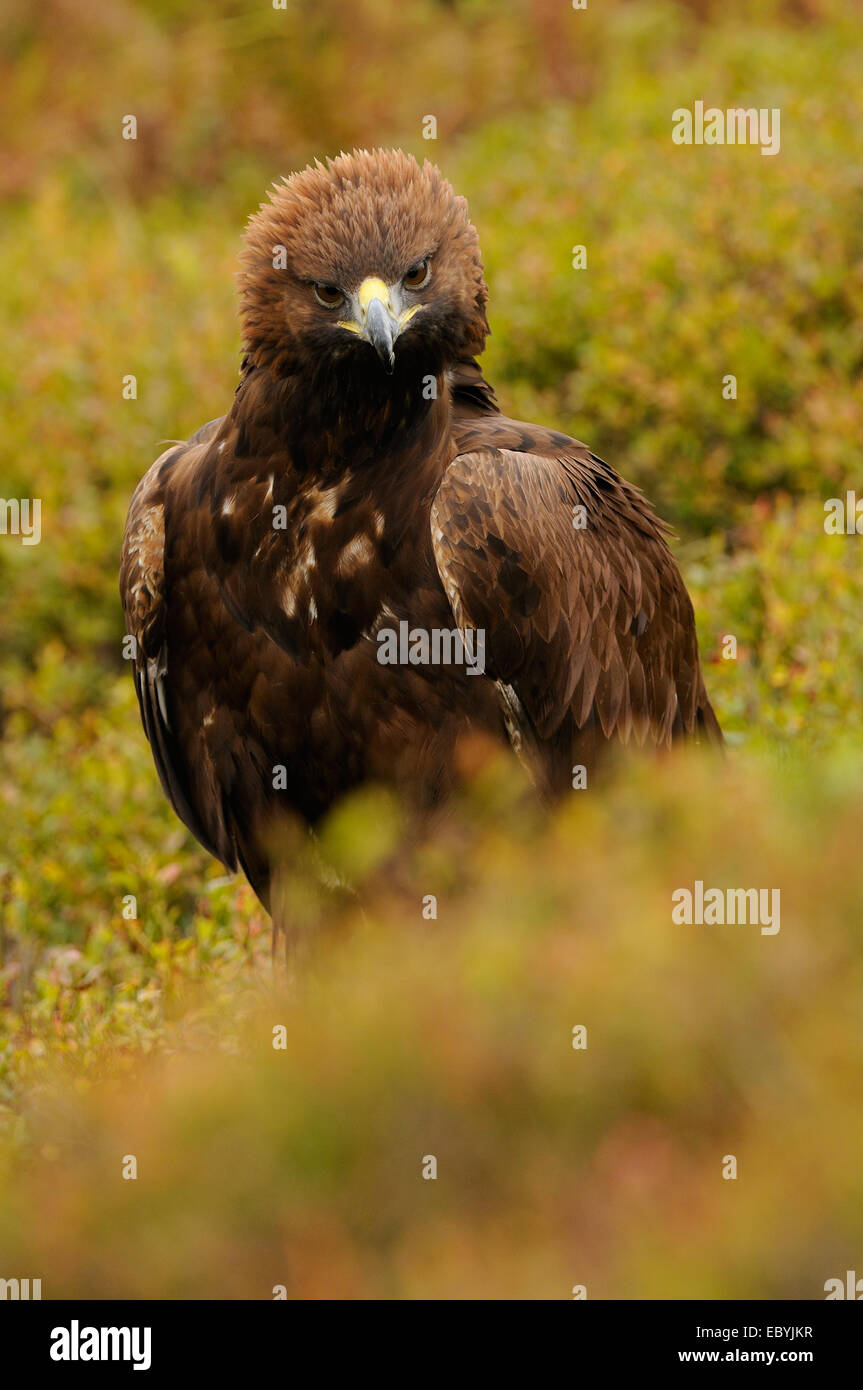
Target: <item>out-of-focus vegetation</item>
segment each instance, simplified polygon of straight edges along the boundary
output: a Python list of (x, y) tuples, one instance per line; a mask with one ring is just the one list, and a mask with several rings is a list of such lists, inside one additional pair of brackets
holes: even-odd
[[(353, 876), (362, 902), (317, 900), (319, 949), (298, 999), (271, 991), (255, 950), (257, 914), (245, 891), (219, 890), (186, 914), (182, 939), (158, 883), (139, 936), (99, 910), (86, 943), (45, 949), (20, 1012), (13, 1062), (24, 1091), (23, 1157), (7, 1155), (0, 1244), (10, 1268), (42, 1273), (47, 1295), (270, 1298), (277, 1284), (296, 1297), (563, 1297), (581, 1283), (592, 1297), (820, 1297), (826, 1279), (854, 1266), (863, 1233), (863, 1116), (856, 1102), (863, 1057), (859, 1012), (863, 967), (859, 936), (863, 883), (852, 867), (863, 810), (863, 789), (839, 753), (810, 770), (631, 765), (605, 797), (575, 797), (549, 821), (522, 795), (509, 760), (488, 764), (469, 795), (421, 845), (405, 846), (392, 816), (370, 795), (343, 809), (324, 835), (325, 852), (342, 868), (361, 837), (367, 872)], [(755, 926), (672, 926), (671, 891), (704, 875), (709, 883), (781, 885), (781, 931), (767, 937)], [(739, 1161), (737, 1182), (722, 1179), (727, 1154)], [(423, 918), (422, 898), (436, 893), (437, 919)], [(127, 1155), (137, 1158), (137, 1180), (121, 1179)], [(586, 1027), (587, 1048), (572, 1048), (575, 1027)], [(437, 1179), (422, 1178), (423, 1161), (435, 1157)]]
[[(323, 0), (279, 10), (245, 1), (80, 6), (7, 0), (0, 32), (2, 161), (0, 496), (42, 498), (42, 543), (0, 534), (0, 1273), (43, 1277), (45, 1294), (269, 1297), (275, 1283), (300, 1296), (563, 1296), (582, 1282), (592, 1297), (812, 1297), (861, 1258), (860, 949), (863, 671), (861, 537), (825, 535), (823, 501), (863, 485), (863, 312), (863, 29), (860, 6), (833, 0), (739, 4), (612, 3), (577, 12), (558, 2)], [(320, 946), (299, 999), (272, 987), (267, 916), (189, 839), (160, 794), (121, 653), (116, 571), (125, 509), (136, 481), (167, 438), (181, 438), (228, 406), (238, 362), (232, 279), (241, 226), (275, 176), (354, 143), (394, 143), (435, 159), (469, 200), (485, 253), (493, 334), (485, 364), (507, 411), (569, 429), (646, 489), (680, 532), (677, 552), (696, 605), (708, 683), (733, 748), (727, 767), (625, 763), (606, 794), (580, 793), (551, 817), (537, 811), (508, 759), (483, 765), (466, 795), (417, 843), (376, 795), (338, 811), (321, 850), (358, 894), (323, 893), (302, 860), (290, 885)], [(781, 153), (671, 145), (671, 110), (695, 102), (781, 108)], [(670, 892), (694, 882), (782, 889), (782, 928), (671, 926)], [(120, 139), (124, 115), (138, 116), (138, 141)], [(121, 1180), (125, 1154), (138, 1156), (138, 1181)], [(727, 1153), (739, 1159), (737, 1182), (720, 1177)], [(438, 119), (437, 141), (420, 138), (425, 115)], [(575, 1025), (588, 1027), (588, 1049), (571, 1049)], [(722, 399), (725, 375), (737, 376), (737, 400)], [(424, 895), (437, 896), (437, 920), (422, 917)], [(420, 1176), (428, 1154), (438, 1158), (437, 1181)], [(122, 399), (125, 375), (137, 377), (137, 400)]]

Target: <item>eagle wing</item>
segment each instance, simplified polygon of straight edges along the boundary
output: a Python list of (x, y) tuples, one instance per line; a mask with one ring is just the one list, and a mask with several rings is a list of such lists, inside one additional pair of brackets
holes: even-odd
[[(497, 681), (509, 729), (516, 711), (530, 740), (551, 740), (569, 715), (578, 731), (592, 725), (604, 737), (668, 745), (674, 734), (700, 735), (721, 743), (721, 735), (701, 678), (692, 604), (665, 539), (666, 531), (642, 495), (581, 443), (499, 417), (463, 427), (457, 442), (474, 446), (453, 459), (436, 494), (431, 513), (432, 543), (438, 570), (459, 627), (485, 630), (485, 669)], [(481, 446), (483, 439), (516, 444), (516, 448)]]
[(128, 635), (134, 638), (133, 672), (143, 725), (165, 794), (186, 826), (208, 851), (234, 871), (237, 867), (237, 851), (220, 810), (220, 797), (208, 798), (207, 806), (196, 810), (193, 781), (171, 722), (169, 706), (167, 619), (165, 562), (166, 480), (173, 466), (198, 445), (206, 445), (221, 424), (220, 419), (203, 426), (187, 443), (170, 448), (154, 462), (139, 484), (133, 496), (126, 523), (120, 573), (120, 590)]

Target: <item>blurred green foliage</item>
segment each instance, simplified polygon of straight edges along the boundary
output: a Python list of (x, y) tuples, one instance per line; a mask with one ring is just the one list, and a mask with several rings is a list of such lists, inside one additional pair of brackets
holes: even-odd
[[(0, 30), (0, 118), (9, 137), (0, 174), (1, 496), (42, 498), (42, 543), (0, 535), (0, 1164), (0, 1276), (27, 1269), (56, 1294), (268, 1297), (274, 1283), (304, 1297), (564, 1296), (579, 1282), (595, 1297), (812, 1297), (861, 1257), (860, 878), (863, 569), (858, 536), (825, 536), (823, 501), (857, 487), (863, 419), (863, 123), (861, 6), (836, 0), (607, 4), (576, 13), (555, 2), (298, 0), (283, 11), (241, 0), (72, 6), (7, 0)], [(232, 278), (242, 224), (277, 175), (357, 143), (394, 143), (436, 160), (469, 201), (485, 253), (493, 335), (484, 364), (508, 412), (568, 429), (644, 487), (680, 532), (676, 550), (696, 606), (708, 685), (733, 748), (728, 767), (625, 764), (609, 791), (541, 815), (507, 758), (482, 767), (466, 796), (418, 841), (382, 792), (338, 808), (315, 856), (298, 848), (284, 887), (318, 946), (300, 996), (272, 988), (268, 921), (253, 896), (193, 844), (160, 794), (123, 660), (116, 574), (125, 509), (136, 481), (162, 445), (227, 409), (239, 364)], [(671, 928), (670, 892), (695, 880), (781, 886), (784, 925), (775, 939), (748, 927)], [(696, 101), (782, 108), (782, 152), (672, 146), (670, 112)], [(721, 1157), (738, 1154), (741, 1181), (720, 1180)], [(139, 1155), (139, 1182), (120, 1181), (121, 1158)], [(138, 115), (138, 141), (119, 139), (125, 114)], [(575, 1024), (588, 1026), (588, 1051), (570, 1049)], [(426, 1153), (440, 1162), (436, 1183), (419, 1176)], [(436, 142), (420, 138), (427, 113), (439, 122)], [(323, 891), (321, 865), (348, 883)], [(437, 920), (421, 916), (426, 894), (438, 896)], [(285, 1050), (271, 1048), (273, 1025), (287, 1027)], [(722, 399), (727, 373), (737, 376), (738, 399)], [(127, 373), (138, 378), (137, 400), (121, 396)]]
[[(822, 760), (817, 779), (801, 759), (768, 773), (746, 760), (717, 769), (692, 763), (632, 764), (604, 797), (577, 796), (549, 820), (525, 796), (507, 758), (487, 765), (469, 794), (420, 843), (401, 840), (389, 815), (364, 796), (338, 814), (365, 844), (379, 836), (378, 867), (355, 879), (362, 904), (321, 893), (319, 945), (299, 994), (276, 991), (240, 929), (258, 916), (243, 892), (228, 917), (202, 905), (180, 942), (173, 927), (152, 939), (170, 911), (153, 903), (136, 938), (117, 924), (94, 926), (83, 949), (45, 951), (7, 1063), (25, 1087), (17, 1159), (6, 1148), (6, 1197), (0, 1197), (0, 1245), (8, 1266), (44, 1276), (44, 1295), (271, 1298), (275, 1284), (302, 1298), (568, 1297), (578, 1283), (593, 1297), (822, 1297), (825, 1280), (852, 1267), (863, 1233), (863, 1121), (856, 1098), (863, 1053), (860, 1027), (862, 878), (850, 870), (863, 812), (863, 792), (844, 755)], [(770, 938), (753, 926), (672, 926), (671, 892), (705, 873), (710, 883), (782, 885), (781, 932)], [(124, 1155), (137, 1157), (137, 1181), (121, 1179)], [(721, 1178), (726, 1154), (739, 1162), (737, 1182)], [(437, 894), (437, 919), (423, 918), (422, 898)], [(159, 1057), (144, 1060), (159, 1019)], [(587, 1048), (572, 1048), (575, 1026), (587, 1028)], [(428, 1155), (437, 1158), (436, 1181), (421, 1176)]]

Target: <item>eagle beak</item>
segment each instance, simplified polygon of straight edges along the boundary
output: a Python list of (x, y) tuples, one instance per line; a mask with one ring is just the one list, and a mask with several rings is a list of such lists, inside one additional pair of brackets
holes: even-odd
[(394, 345), (397, 338), (421, 306), (414, 306), (399, 313), (393, 301), (394, 294), (398, 299), (398, 291), (396, 287), (391, 291), (379, 277), (368, 277), (361, 284), (354, 298), (355, 320), (341, 320), (338, 326), (349, 330), (364, 338), (375, 350), (387, 372), (392, 374), (394, 367)]
[(394, 368), (394, 342), (399, 328), (398, 321), (392, 314), (386, 302), (376, 294), (369, 299), (364, 316), (364, 337), (373, 346), (386, 370), (391, 374)]

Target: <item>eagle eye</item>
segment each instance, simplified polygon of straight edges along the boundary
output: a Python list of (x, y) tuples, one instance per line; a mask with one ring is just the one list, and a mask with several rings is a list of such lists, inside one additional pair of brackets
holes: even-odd
[(321, 305), (327, 308), (336, 308), (344, 301), (344, 295), (340, 288), (334, 284), (314, 282), (314, 291), (316, 298)]
[(418, 290), (423, 288), (428, 284), (431, 274), (430, 258), (426, 257), (412, 266), (403, 277), (403, 286), (409, 290)]

